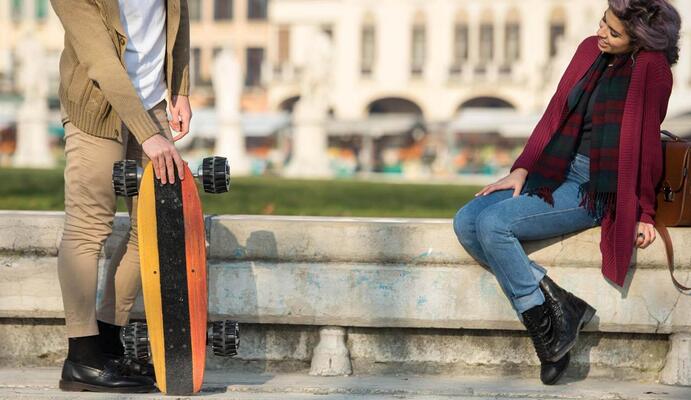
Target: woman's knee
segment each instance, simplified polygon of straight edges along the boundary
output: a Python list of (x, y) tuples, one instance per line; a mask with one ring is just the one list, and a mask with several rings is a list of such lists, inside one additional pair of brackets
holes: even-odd
[(453, 228), (459, 242), (465, 246), (472, 244), (477, 241), (475, 229), (475, 224), (476, 214), (467, 207), (463, 207), (455, 214), (453, 221)]
[(480, 213), (478, 215), (475, 222), (475, 228), (477, 233), (477, 237), (480, 242), (491, 243), (499, 236), (509, 234), (509, 222), (505, 215), (502, 215), (496, 207), (488, 207)]

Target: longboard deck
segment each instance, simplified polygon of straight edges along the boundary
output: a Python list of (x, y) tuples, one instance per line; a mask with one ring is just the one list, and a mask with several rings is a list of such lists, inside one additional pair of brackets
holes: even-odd
[(203, 379), (206, 353), (207, 300), (207, 287), (205, 231), (200, 201), (194, 179), (188, 167), (184, 167), (184, 181), (177, 179), (174, 184), (161, 185), (154, 177), (152, 164), (150, 162), (144, 170), (139, 191), (138, 206), (138, 235), (141, 274), (146, 317), (151, 351), (158, 387), (163, 393), (181, 395), (196, 393), (201, 389)]

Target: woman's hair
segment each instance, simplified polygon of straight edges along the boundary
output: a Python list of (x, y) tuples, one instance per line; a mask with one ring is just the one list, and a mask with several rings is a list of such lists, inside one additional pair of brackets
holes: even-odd
[(677, 63), (679, 56), (679, 48), (678, 44), (681, 21), (680, 15), (674, 7), (668, 0), (608, 0), (609, 6), (614, 15), (622, 21), (635, 47), (644, 50), (663, 51), (671, 65)]

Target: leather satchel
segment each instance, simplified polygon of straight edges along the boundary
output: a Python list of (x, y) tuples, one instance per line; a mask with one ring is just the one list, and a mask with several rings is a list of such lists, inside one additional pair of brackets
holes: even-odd
[(691, 155), (691, 143), (667, 131), (661, 131), (664, 136), (662, 140), (663, 162), (663, 177), (658, 186), (657, 193), (655, 227), (664, 241), (670, 275), (675, 285), (679, 290), (687, 291), (691, 289), (681, 284), (674, 276), (674, 255), (672, 243), (667, 227), (680, 226), (691, 226), (691, 182), (689, 182), (689, 171)]

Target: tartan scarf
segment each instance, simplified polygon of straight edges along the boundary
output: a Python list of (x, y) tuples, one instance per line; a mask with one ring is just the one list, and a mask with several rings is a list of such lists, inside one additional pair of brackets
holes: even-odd
[(583, 196), (580, 205), (586, 209), (590, 215), (600, 221), (607, 215), (614, 216), (616, 201), (619, 142), (622, 117), (627, 93), (633, 69), (633, 59), (630, 54), (614, 56), (603, 52), (589, 69), (585, 82), (577, 95), (577, 103), (570, 109), (566, 109), (559, 128), (551, 138), (526, 180), (526, 194), (539, 196), (550, 205), (554, 206), (553, 193), (564, 181), (571, 161), (575, 155), (582, 132), (581, 128), (590, 97), (599, 83), (600, 87), (597, 92), (592, 111), (592, 124), (590, 154), (590, 181), (580, 185), (579, 196)]

